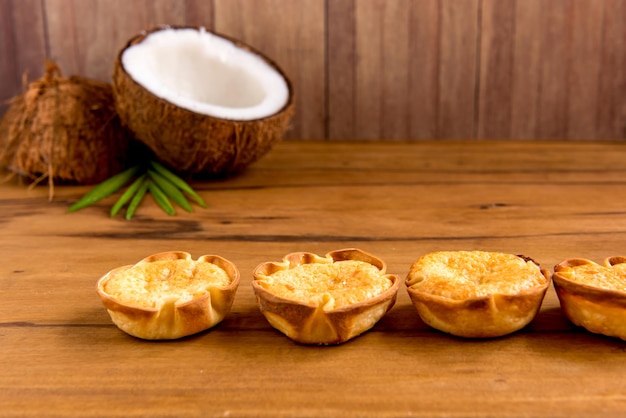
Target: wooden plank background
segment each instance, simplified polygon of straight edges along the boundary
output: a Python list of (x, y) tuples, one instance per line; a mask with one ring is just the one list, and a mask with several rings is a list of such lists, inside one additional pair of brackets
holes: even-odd
[(0, 113), (7, 109), (6, 101), (21, 91), (24, 73), (31, 79), (41, 76), (45, 57), (56, 61), (66, 75), (77, 74), (109, 82), (116, 51), (135, 33), (159, 24), (199, 24), (247, 42), (277, 61), (292, 78), (297, 96), (297, 111), (288, 139), (376, 139), (405, 140), (462, 138), (626, 140), (626, 0), (155, 0), (0, 0)]

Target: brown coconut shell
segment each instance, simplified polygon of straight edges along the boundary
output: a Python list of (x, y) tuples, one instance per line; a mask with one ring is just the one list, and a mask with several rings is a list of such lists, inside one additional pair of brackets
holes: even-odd
[[(135, 138), (145, 144), (159, 160), (181, 174), (198, 178), (222, 177), (238, 173), (267, 153), (277, 141), (281, 139), (288, 127), (294, 111), (294, 101), (292, 84), (286, 75), (277, 64), (256, 50), (240, 41), (209, 31), (205, 31), (233, 42), (236, 46), (257, 55), (283, 76), (289, 88), (289, 99), (280, 111), (266, 118), (248, 121), (240, 121), (228, 120), (197, 113), (177, 106), (155, 95), (133, 80), (122, 65), (121, 57), (126, 49), (143, 41), (151, 34), (164, 28), (155, 28), (132, 37), (119, 52), (114, 66), (113, 85), (116, 108), (123, 123), (132, 131)], [(181, 26), (172, 29), (201, 29), (197, 27)]]
[(48, 178), (51, 187), (54, 181), (77, 184), (93, 184), (98, 183), (119, 172), (127, 166), (130, 158), (130, 134), (122, 125), (116, 113), (111, 85), (77, 76), (63, 77), (59, 68), (54, 62), (47, 61), (44, 76), (28, 85), (24, 93), (12, 99), (10, 106), (0, 122), (0, 166), (31, 180)]

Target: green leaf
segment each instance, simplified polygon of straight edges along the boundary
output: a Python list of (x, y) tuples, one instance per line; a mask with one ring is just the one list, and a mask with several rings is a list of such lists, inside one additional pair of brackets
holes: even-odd
[(155, 200), (164, 211), (170, 216), (175, 214), (175, 210), (171, 203), (167, 197), (164, 193), (154, 181), (148, 181), (148, 188)]
[(99, 184), (85, 195), (68, 209), (69, 212), (73, 212), (84, 208), (111, 195), (128, 183), (128, 181), (134, 177), (139, 170), (139, 166), (135, 166), (115, 175)]
[(151, 161), (152, 167), (160, 174), (180, 189), (189, 194), (201, 207), (206, 208), (207, 206), (206, 202), (191, 188), (192, 187), (175, 174), (157, 162), (155, 161)]
[(141, 184), (136, 193), (133, 197), (127, 209), (125, 216), (125, 220), (130, 220), (134, 214), (138, 206), (142, 200), (146, 193), (148, 189), (150, 181), (148, 177), (144, 177)]
[(164, 194), (188, 212), (192, 212), (193, 208), (182, 192), (178, 189), (176, 185), (163, 176), (152, 170), (148, 170), (148, 174), (150, 177), (159, 187), (164, 193)]
[(110, 216), (114, 217), (125, 204), (132, 198), (142, 185), (146, 175), (144, 174), (136, 179), (126, 190), (110, 210)]

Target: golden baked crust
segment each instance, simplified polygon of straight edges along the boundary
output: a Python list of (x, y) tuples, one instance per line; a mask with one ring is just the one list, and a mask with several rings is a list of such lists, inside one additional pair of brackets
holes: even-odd
[(197, 333), (212, 327), (221, 321), (230, 310), (239, 281), (239, 273), (235, 265), (221, 257), (213, 255), (204, 255), (194, 261), (188, 252), (173, 251), (150, 255), (134, 265), (124, 266), (111, 270), (97, 282), (97, 291), (113, 322), (121, 329), (129, 334), (139, 338), (152, 340), (161, 339), (174, 339)]
[(521, 329), (533, 320), (540, 307), (550, 282), (550, 274), (528, 258), (510, 254), (480, 251), (441, 251), (427, 254), (419, 258), (411, 267), (405, 282), (410, 297), (421, 319), (431, 327), (457, 336), (471, 338), (485, 338), (502, 336)]
[(377, 257), (357, 249), (345, 249), (330, 252), (324, 257), (304, 252), (287, 254), (281, 262), (268, 262), (258, 265), (253, 272), (253, 287), (261, 311), (271, 325), (295, 341), (305, 344), (339, 344), (357, 336), (373, 327), (394, 305), (400, 282), (398, 276), (386, 273), (386, 264)]
[(626, 257), (621, 256), (607, 257), (601, 265), (583, 258), (575, 258), (567, 259), (555, 266), (552, 278), (562, 311), (567, 318), (574, 324), (582, 327), (593, 333), (614, 337), (626, 340), (626, 287)]

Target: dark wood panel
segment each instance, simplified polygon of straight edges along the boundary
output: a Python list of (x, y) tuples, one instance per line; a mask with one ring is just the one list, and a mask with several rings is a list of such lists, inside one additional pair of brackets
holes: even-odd
[(480, 62), (479, 94), (478, 101), (479, 110), (477, 137), (482, 138), (508, 138), (511, 134), (511, 110), (512, 100), (514, 36), (515, 26), (515, 2), (510, 0), (483, 0), (481, 15)]
[(24, 72), (31, 80), (40, 77), (46, 56), (57, 61), (65, 75), (76, 74), (109, 81), (115, 56), (127, 39), (140, 31), (159, 24), (188, 24), (205, 26), (244, 40), (277, 61), (290, 74), (296, 93), (296, 114), (288, 138), (370, 139), (491, 138), (536, 139), (626, 139), (626, 2), (622, 0), (417, 0), (305, 0), (0, 0), (0, 115), (7, 106), (5, 101), (20, 92)]
[(409, 76), (407, 90), (410, 100), (409, 104), (410, 108), (410, 119), (409, 138), (420, 139), (430, 139), (438, 137), (437, 123), (439, 92), (438, 78), (440, 65), (439, 61), (440, 49), (439, 34), (441, 21), (438, 1), (424, 0), (412, 2), (410, 12), (410, 36), (409, 63), (411, 70)]
[(202, 26), (208, 29), (214, 29), (214, 12), (213, 1), (201, 0), (185, 0), (186, 4), (185, 14), (186, 16), (186, 24), (197, 26)]
[(364, 139), (373, 139), (381, 136), (383, 130), (382, 109), (382, 104), (384, 93), (382, 89), (382, 76), (385, 70), (385, 64), (383, 60), (383, 49), (388, 46), (383, 43), (383, 30), (382, 19), (386, 2), (382, 0), (366, 2), (356, 2), (356, 50), (357, 60), (354, 64), (356, 68), (356, 87), (354, 107), (356, 123), (355, 136)]
[(583, 139), (591, 137), (597, 134), (596, 113), (594, 109), (598, 108), (601, 97), (599, 96), (602, 58), (602, 29), (606, 2), (587, 0), (573, 0), (571, 4), (571, 17), (570, 60), (567, 66), (569, 73), (567, 83), (569, 91), (567, 113), (567, 131), (564, 137), (572, 139)]
[(325, 88), (326, 84), (325, 73), (325, 15), (324, 2), (319, 0), (293, 1), (269, 0), (248, 1), (244, 0), (215, 0), (215, 27), (217, 31), (244, 41), (259, 50), (279, 64), (294, 84), (296, 93), (296, 112), (291, 130), (287, 134), (289, 138), (318, 139), (325, 137)]
[(44, 18), (40, 0), (0, 0), (0, 58), (0, 108), (0, 116), (7, 107), (6, 101), (22, 91), (24, 76), (28, 80), (38, 79), (43, 73), (46, 54), (46, 46), (44, 30)]
[(3, 80), (0, 84), (0, 114), (9, 106), (4, 102), (14, 96), (19, 90), (20, 83), (18, 75), (17, 62), (12, 58), (16, 55), (15, 48), (15, 40), (13, 16), (13, 0), (0, 0), (0, 56), (9, 58), (0, 60), (0, 80)]
[(539, 70), (539, 82), (538, 113), (537, 118), (538, 124), (534, 137), (540, 139), (551, 139), (564, 138), (567, 133), (567, 112), (569, 95), (568, 82), (568, 66), (570, 55), (568, 40), (570, 30), (571, 4), (570, 0), (552, 0), (548, 2), (541, 2), (541, 13), (539, 21), (541, 28), (541, 47), (540, 51), (541, 63)]
[(357, 57), (356, 44), (356, 29), (355, 0), (335, 0), (328, 3), (327, 40), (328, 38), (327, 55), (328, 77), (328, 124), (327, 137), (335, 139), (353, 139), (355, 135), (355, 124), (356, 64)]
[(478, 0), (467, 0), (463, 1), (449, 0), (441, 0), (440, 50), (439, 55), (439, 84), (438, 121), (437, 138), (475, 138), (476, 118), (476, 93), (477, 65), (478, 7)]
[(601, 50), (601, 57), (598, 101), (596, 109), (588, 108), (589, 111), (596, 111), (596, 126), (594, 138), (603, 139), (626, 139), (626, 0), (607, 0), (604, 12)]
[[(547, 2), (532, 0), (519, 1), (515, 1), (515, 16), (513, 22), (513, 59), (511, 103), (511, 128), (509, 137), (536, 139), (619, 139), (625, 137), (624, 107), (624, 76), (623, 65), (626, 52), (624, 45), (624, 1), (615, 2), (586, 0), (560, 0)], [(479, 132), (479, 137), (493, 121), (497, 127), (506, 125), (489, 119), (498, 113), (496, 109), (481, 113), (480, 125), (486, 127)], [(492, 83), (490, 74), (499, 67), (483, 62), (481, 78), (482, 83)], [(489, 106), (492, 92), (480, 95), (481, 110)], [(509, 104), (503, 92), (496, 102), (505, 110)], [(503, 3), (493, 2), (501, 8)], [(486, 86), (480, 85), (483, 92)]]
[(540, 77), (542, 36), (541, 7), (544, 0), (515, 1), (515, 32), (513, 60), (511, 119), (511, 136), (520, 139), (532, 139), (535, 135), (538, 123), (538, 104)]
[(57, 61), (65, 75), (78, 74), (88, 77), (105, 81), (110, 81), (116, 54), (129, 38), (141, 31), (160, 24), (185, 24), (185, 4), (176, 0), (92, 0), (88, 1), (74, 0), (46, 0), (46, 7), (51, 57)]
[(383, 136), (387, 138), (434, 138), (436, 134), (438, 53), (439, 1), (368, 2), (349, 0), (336, 0), (329, 2), (328, 17), (328, 136), (333, 139), (369, 139)]
[(409, 136), (410, 116), (410, 97), (406, 89), (409, 84), (410, 73), (414, 69), (410, 66), (411, 24), (411, 0), (385, 2), (383, 18), (381, 22), (383, 47), (382, 52), (382, 59), (384, 70), (381, 75), (382, 103), (381, 101), (382, 111), (381, 118), (383, 122), (379, 137), (394, 139), (405, 139)]

